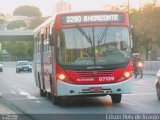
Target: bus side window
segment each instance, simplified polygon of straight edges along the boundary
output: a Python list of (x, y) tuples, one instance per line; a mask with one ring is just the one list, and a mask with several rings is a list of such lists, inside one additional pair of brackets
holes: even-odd
[(57, 36), (56, 33), (54, 26), (53, 29), (51, 26), (50, 29), (49, 42), (50, 46), (54, 46), (54, 42)]
[(50, 46), (54, 46), (54, 38), (52, 33), (49, 37), (49, 42)]

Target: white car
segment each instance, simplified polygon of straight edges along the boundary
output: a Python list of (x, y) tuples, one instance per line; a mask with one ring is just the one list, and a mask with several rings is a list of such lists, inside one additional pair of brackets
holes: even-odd
[(4, 65), (0, 64), (0, 72), (3, 72), (3, 66)]

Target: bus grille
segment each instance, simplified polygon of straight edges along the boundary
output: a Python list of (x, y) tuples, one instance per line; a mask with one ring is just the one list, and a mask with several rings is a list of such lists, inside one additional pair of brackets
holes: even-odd
[(115, 70), (97, 70), (99, 71), (94, 70), (96, 71), (75, 71), (75, 72), (78, 76), (79, 77), (87, 77), (100, 76), (112, 76), (114, 71)]

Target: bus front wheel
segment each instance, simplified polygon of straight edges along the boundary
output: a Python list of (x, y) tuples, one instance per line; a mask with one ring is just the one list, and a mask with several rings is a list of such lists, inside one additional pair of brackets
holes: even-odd
[(62, 101), (62, 97), (58, 96), (56, 96), (53, 90), (53, 85), (52, 76), (50, 74), (50, 82), (51, 94), (50, 92), (51, 99), (54, 105), (59, 105), (63, 102), (60, 101)]
[(62, 98), (54, 95), (52, 95), (52, 101), (54, 105), (60, 105), (62, 100)]
[(122, 94), (111, 94), (111, 98), (113, 103), (120, 103), (121, 102)]

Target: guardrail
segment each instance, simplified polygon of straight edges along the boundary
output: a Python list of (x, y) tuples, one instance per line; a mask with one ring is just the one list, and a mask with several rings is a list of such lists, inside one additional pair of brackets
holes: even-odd
[[(4, 67), (15, 67), (17, 63), (18, 62), (13, 62), (9, 61), (11, 62), (0, 62)], [(31, 63), (32, 63), (32, 62), (31, 61)]]
[(149, 74), (156, 75), (158, 71), (160, 68), (160, 61), (144, 61), (144, 69), (143, 67), (144, 74)]
[(15, 35), (13, 36), (18, 35), (31, 35), (29, 36), (33, 35), (33, 30), (4, 30), (0, 32), (0, 36), (7, 36), (5, 35), (9, 36), (7, 35), (13, 35), (11, 36)]
[(0, 63), (5, 67), (8, 66), (12, 66), (10, 67), (15, 66), (16, 66), (16, 63), (18, 62), (14, 62), (8, 61), (10, 62), (5, 62), (1, 61)]

